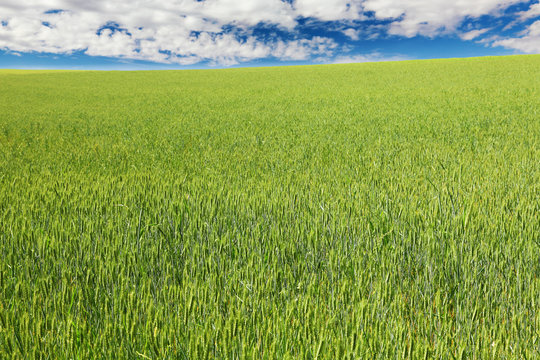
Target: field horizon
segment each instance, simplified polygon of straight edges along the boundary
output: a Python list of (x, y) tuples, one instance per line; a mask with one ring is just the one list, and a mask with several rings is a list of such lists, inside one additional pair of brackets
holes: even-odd
[(0, 70), (0, 358), (237, 359), (427, 359), (532, 359), (540, 356), (540, 55), (274, 67), (197, 70), (106, 71), (48, 70)]
[(197, 69), (115, 69), (96, 69), (48, 68), (18, 69), (20, 68), (0, 68), (0, 72), (11, 72), (15, 73), (20, 72), (22, 73), (27, 72), (31, 73), (44, 72), (113, 72), (181, 72), (218, 71), (230, 71), (248, 69), (262, 69), (285, 68), (325, 67), (330, 66), (344, 66), (370, 64), (404, 63), (415, 62), (434, 62), (478, 60), (487, 60), (501, 58), (517, 58), (536, 57), (540, 56), (536, 54), (516, 54), (514, 55), (489, 55), (479, 56), (457, 57), (434, 58), (424, 59), (410, 59), (388, 60), (379, 60), (359, 62), (341, 63), (302, 64), (266, 65), (259, 66), (255, 65), (244, 66), (240, 65), (231, 67), (208, 67)]

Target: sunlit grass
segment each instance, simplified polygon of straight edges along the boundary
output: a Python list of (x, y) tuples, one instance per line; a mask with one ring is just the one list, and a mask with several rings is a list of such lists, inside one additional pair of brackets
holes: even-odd
[(0, 358), (253, 358), (258, 359), (515, 358), (532, 359), (540, 356), (540, 56), (280, 68), (166, 72), (88, 72), (0, 73)]

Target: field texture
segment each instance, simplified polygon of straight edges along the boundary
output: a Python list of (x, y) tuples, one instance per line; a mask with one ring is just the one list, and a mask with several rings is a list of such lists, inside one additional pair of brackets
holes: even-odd
[(404, 358), (531, 359), (540, 357), (540, 56), (279, 68), (165, 72), (0, 72), (0, 358), (84, 359), (88, 358), (173, 359), (373, 359)]

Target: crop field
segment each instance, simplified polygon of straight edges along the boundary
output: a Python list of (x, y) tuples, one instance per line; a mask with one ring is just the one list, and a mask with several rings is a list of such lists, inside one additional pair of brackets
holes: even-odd
[(0, 71), (0, 358), (86, 359), (91, 358), (148, 359), (540, 359), (540, 56), (508, 57), (295, 67), (153, 72)]

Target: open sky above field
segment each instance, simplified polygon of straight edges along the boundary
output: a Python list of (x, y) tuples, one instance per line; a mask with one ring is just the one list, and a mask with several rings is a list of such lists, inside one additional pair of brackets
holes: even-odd
[(27, 0), (3, 0), (0, 4), (0, 68), (141, 69), (159, 69), (335, 63), (540, 53), (540, 1), (504, 0), (447, 1), (443, 0), (175, 0), (168, 1), (142, 0), (135, 2), (124, 0)]

